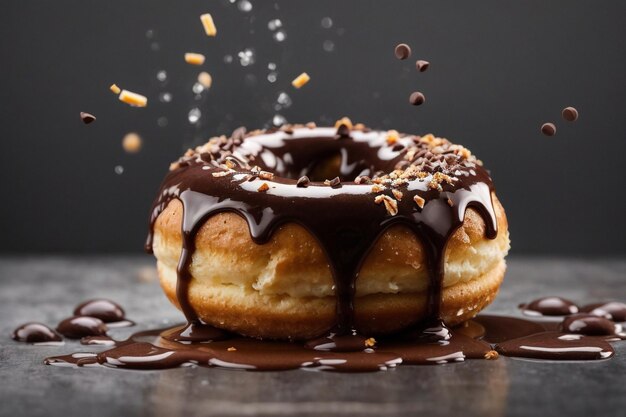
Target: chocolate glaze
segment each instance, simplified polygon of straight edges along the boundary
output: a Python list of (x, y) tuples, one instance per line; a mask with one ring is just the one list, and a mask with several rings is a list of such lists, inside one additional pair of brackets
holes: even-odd
[(114, 302), (106, 299), (94, 299), (83, 302), (74, 309), (74, 316), (89, 316), (97, 318), (106, 323), (123, 321), (125, 318), (125, 313), (121, 306)]
[(63, 338), (53, 330), (47, 326), (41, 323), (32, 322), (30, 323), (25, 323), (14, 330), (12, 334), (12, 338), (17, 341), (21, 342), (38, 344), (53, 343), (57, 343), (63, 341)]
[(102, 320), (94, 317), (86, 316), (74, 316), (76, 317), (71, 317), (64, 320), (59, 323), (56, 329), (57, 331), (66, 337), (73, 339), (79, 339), (88, 336), (102, 336), (106, 335), (107, 327)]
[(572, 301), (559, 297), (551, 296), (549, 297), (543, 297), (521, 305), (519, 306), (525, 314), (537, 316), (564, 316), (576, 313), (580, 310)]
[[(275, 230), (283, 224), (291, 222), (302, 225), (318, 240), (330, 263), (335, 285), (336, 303), (336, 323), (329, 337), (346, 336), (358, 337), (354, 324), (354, 305), (355, 283), (361, 265), (378, 237), (391, 226), (401, 224), (412, 230), (423, 243), (427, 256), (430, 281), (428, 296), (427, 327), (443, 327), (439, 315), (446, 244), (451, 236), (463, 222), (466, 209), (471, 206), (480, 213), (486, 225), (486, 237), (495, 238), (497, 229), (491, 194), (493, 187), (490, 177), (477, 160), (462, 147), (431, 137), (403, 136), (389, 144), (385, 132), (352, 130), (347, 137), (340, 136), (335, 128), (300, 128), (296, 126), (244, 137), (241, 131), (230, 138), (214, 138), (205, 145), (189, 151), (174, 166), (163, 182), (151, 211), (150, 233), (145, 248), (151, 252), (155, 220), (173, 198), (180, 199), (184, 208), (182, 227), (183, 245), (177, 269), (177, 300), (189, 323), (198, 324), (199, 320), (188, 299), (189, 268), (194, 250), (196, 233), (207, 218), (217, 213), (228, 211), (242, 216), (248, 223), (252, 239), (259, 244), (267, 242)], [(339, 158), (339, 184), (333, 188), (315, 180), (297, 187), (297, 180), (305, 175), (312, 179), (318, 167), (334, 155)], [(375, 204), (371, 181), (386, 185), (385, 195), (395, 199), (390, 189), (397, 185), (405, 196), (397, 204), (397, 214), (388, 212), (383, 204)], [(398, 169), (408, 169), (417, 172), (399, 185), (391, 184), (395, 179), (384, 175)], [(416, 195), (426, 200), (422, 209), (412, 199)], [(256, 192), (264, 182), (270, 186), (266, 192)], [(269, 180), (260, 170), (272, 172), (274, 176)], [(327, 338), (322, 338), (320, 343), (328, 344)]]
[(116, 341), (107, 336), (88, 336), (83, 338), (79, 341), (83, 345), (108, 346), (116, 346)]
[(580, 310), (581, 312), (588, 313), (598, 316), (604, 317), (618, 322), (626, 322), (626, 304), (619, 302), (607, 302), (603, 303), (596, 303), (583, 306)]

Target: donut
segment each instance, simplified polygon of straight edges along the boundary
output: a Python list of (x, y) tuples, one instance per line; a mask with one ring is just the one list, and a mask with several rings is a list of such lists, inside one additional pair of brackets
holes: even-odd
[(326, 335), (385, 335), (433, 325), (452, 326), (474, 317), (495, 298), (505, 274), (509, 240), (507, 219), (488, 172), (467, 148), (431, 134), (422, 136), (373, 130), (344, 118), (333, 127), (320, 127), (310, 124), (251, 131), (239, 127), (229, 136), (216, 137), (186, 153), (171, 165), (152, 206), (146, 250), (154, 253), (161, 285), (168, 299), (183, 312), (189, 323), (199, 323), (250, 337), (289, 340), (309, 340)]

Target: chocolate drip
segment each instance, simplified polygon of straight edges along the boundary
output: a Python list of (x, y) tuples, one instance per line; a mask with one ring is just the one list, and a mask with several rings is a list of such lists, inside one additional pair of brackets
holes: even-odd
[(13, 340), (21, 342), (38, 344), (55, 343), (63, 342), (63, 338), (53, 330), (47, 326), (41, 323), (32, 322), (23, 324), (13, 331), (12, 336)]
[[(299, 128), (247, 137), (240, 143), (231, 138), (217, 138), (182, 157), (164, 180), (151, 212), (151, 225), (146, 248), (151, 251), (155, 220), (173, 198), (179, 199), (183, 206), (182, 238), (183, 244), (177, 269), (177, 299), (186, 318), (193, 326), (201, 323), (189, 300), (190, 269), (197, 231), (207, 218), (222, 211), (235, 212), (247, 221), (253, 241), (259, 244), (266, 243), (274, 231), (283, 224), (293, 222), (306, 228), (318, 241), (329, 261), (335, 285), (336, 302), (336, 324), (330, 336), (357, 336), (354, 321), (354, 301), (356, 281), (361, 266), (378, 238), (390, 227), (401, 224), (412, 230), (423, 244), (427, 258), (430, 283), (428, 293), (427, 327), (445, 327), (439, 318), (444, 270), (444, 257), (448, 240), (463, 222), (466, 209), (472, 207), (480, 213), (486, 225), (487, 238), (495, 238), (497, 231), (495, 215), (491, 199), (492, 183), (488, 174), (465, 149), (444, 140), (404, 136), (390, 143), (385, 140), (385, 133), (353, 131), (351, 136), (337, 140), (335, 128)], [(297, 186), (298, 179), (305, 175), (313, 179), (338, 157), (340, 187), (325, 186), (322, 182), (310, 181), (305, 188)], [(397, 207), (397, 213), (385, 205), (375, 203), (374, 187), (383, 185), (385, 198), (393, 199), (390, 188), (396, 186), (398, 180), (405, 197), (393, 202)], [(354, 182), (357, 175), (373, 177), (369, 183)], [(420, 175), (401, 177), (407, 166)], [(425, 201), (421, 206), (416, 205), (414, 195)], [(263, 184), (270, 186), (263, 192), (258, 192)], [(395, 171), (396, 177), (380, 176)], [(234, 158), (239, 164), (228, 163)]]

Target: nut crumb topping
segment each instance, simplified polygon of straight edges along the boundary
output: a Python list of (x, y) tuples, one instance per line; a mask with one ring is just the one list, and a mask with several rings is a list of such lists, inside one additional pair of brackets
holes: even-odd
[(390, 130), (387, 132), (386, 141), (388, 145), (392, 145), (396, 143), (398, 141), (399, 137), (399, 132), (396, 130)]
[(232, 351), (236, 351), (238, 350), (234, 347), (231, 347), (227, 348), (227, 351), (232, 352)]
[(212, 175), (214, 177), (223, 177), (228, 175), (231, 173), (228, 171), (220, 171), (216, 172), (213, 172)]
[(353, 125), (351, 120), (348, 117), (344, 117), (336, 121), (334, 126), (335, 128), (339, 128), (342, 125), (346, 126), (349, 130), (352, 130), (354, 126)]
[(403, 196), (403, 193), (400, 191), (396, 189), (392, 189), (392, 193), (396, 199), (397, 201), (401, 201)]
[(271, 180), (274, 178), (274, 174), (272, 172), (264, 171), (260, 171), (258, 174), (259, 178), (266, 180)]
[(421, 209), (424, 207), (425, 203), (425, 199), (418, 195), (415, 195), (413, 198), (418, 207)]
[(499, 354), (497, 351), (493, 350), (486, 352), (483, 359), (490, 360), (496, 360), (499, 358)]
[(270, 188), (268, 184), (264, 182), (264, 183), (261, 184), (257, 190), (259, 192), (264, 192), (268, 190)]
[(364, 341), (364, 345), (367, 347), (373, 347), (375, 346), (377, 342), (376, 342), (375, 338), (371, 337)]

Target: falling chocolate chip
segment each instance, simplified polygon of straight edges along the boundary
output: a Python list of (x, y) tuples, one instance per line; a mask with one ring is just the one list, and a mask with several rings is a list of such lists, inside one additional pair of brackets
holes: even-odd
[(429, 67), (430, 63), (428, 61), (422, 60), (417, 60), (416, 63), (416, 69), (421, 72), (425, 72)]
[(420, 105), (424, 103), (425, 101), (425, 96), (420, 92), (414, 92), (410, 95), (409, 100), (412, 105)]
[(562, 115), (563, 119), (567, 121), (572, 122), (576, 121), (578, 118), (578, 111), (573, 107), (567, 107), (562, 110)]
[(541, 127), (541, 131), (544, 135), (549, 136), (554, 136), (556, 133), (556, 126), (552, 123), (544, 123)]
[(107, 328), (103, 321), (95, 317), (83, 316), (74, 316), (76, 317), (71, 317), (60, 322), (56, 330), (63, 335), (69, 338), (78, 339), (88, 336), (101, 336), (106, 335)]
[(94, 299), (82, 303), (75, 308), (74, 313), (75, 316), (87, 316), (94, 317), (101, 320), (106, 323), (124, 320), (125, 317), (125, 313), (121, 306), (114, 302), (106, 299)]
[(28, 343), (36, 343), (59, 342), (63, 340), (61, 336), (47, 326), (40, 323), (32, 322), (22, 325), (13, 331), (12, 338), (17, 341)]
[(82, 121), (86, 124), (89, 124), (95, 121), (96, 119), (97, 118), (93, 115), (89, 113), (84, 112), (80, 112), (80, 116)]
[(308, 176), (301, 176), (297, 181), (297, 182), (296, 186), (302, 188), (306, 187), (310, 182), (310, 178), (309, 180)]
[(338, 188), (336, 187), (340, 186), (341, 181), (339, 177), (336, 177), (329, 181), (328, 185), (329, 185), (333, 188)]
[(407, 44), (401, 43), (402, 44), (398, 44), (395, 48), (395, 55), (398, 59), (403, 60), (407, 59), (411, 54), (411, 50), (409, 46)]

